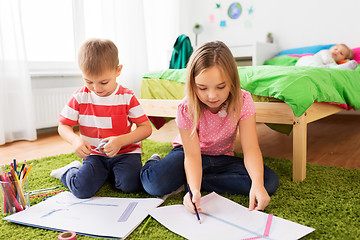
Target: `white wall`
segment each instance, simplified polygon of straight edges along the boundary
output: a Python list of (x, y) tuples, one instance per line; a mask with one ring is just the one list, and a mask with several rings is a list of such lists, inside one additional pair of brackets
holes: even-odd
[[(230, 46), (245, 44), (251, 43), (255, 41), (265, 41), (267, 32), (272, 32), (279, 49), (283, 50), (291, 48), (308, 46), (319, 44), (346, 43), (349, 47), (360, 47), (360, 31), (357, 30), (359, 24), (358, 17), (360, 9), (360, 0), (300, 0), (237, 0), (243, 7), (242, 15), (237, 19), (233, 20), (226, 16), (226, 11), (229, 5), (236, 1), (226, 0), (213, 1), (203, 0), (180, 0), (180, 30), (179, 34), (183, 33), (189, 36), (194, 44), (196, 35), (192, 32), (193, 25), (197, 22), (204, 26), (204, 31), (199, 36), (198, 45), (205, 42), (215, 40), (221, 40)], [(222, 19), (226, 20), (227, 27), (220, 27), (218, 22)], [(215, 21), (210, 23), (210, 15), (214, 15)], [(220, 9), (216, 8), (215, 3), (221, 3)], [(253, 12), (249, 15), (249, 10), (252, 5)]]
[[(237, 0), (243, 7), (242, 15), (237, 19), (230, 19), (227, 15), (227, 8), (235, 0), (220, 0), (216, 1), (202, 0), (153, 0), (144, 2), (144, 7), (153, 9), (149, 14), (144, 16), (145, 25), (151, 26), (151, 32), (144, 40), (149, 51), (143, 57), (148, 57), (149, 71), (162, 70), (168, 68), (171, 55), (176, 38), (181, 34), (185, 34), (190, 37), (193, 45), (195, 45), (195, 35), (192, 30), (195, 23), (200, 23), (205, 28), (198, 38), (198, 45), (209, 41), (218, 40), (223, 41), (231, 47), (246, 44), (251, 44), (257, 41), (265, 41), (268, 32), (272, 32), (279, 51), (291, 48), (321, 44), (344, 43), (351, 47), (360, 47), (360, 32), (358, 28), (359, 23), (357, 19), (360, 9), (360, 0), (297, 0)], [(43, 76), (32, 77), (32, 86), (35, 92), (48, 88), (60, 88), (81, 87), (83, 83), (80, 76), (47, 77)], [(140, 80), (133, 84), (139, 84), (139, 86), (131, 87), (140, 97)], [(226, 27), (220, 27), (220, 20), (226, 20)], [(214, 22), (210, 22), (210, 15), (214, 15)], [(220, 9), (216, 8), (216, 3), (220, 3)], [(249, 14), (249, 8), (253, 8), (253, 12)]]
[(179, 34), (179, 0), (144, 0), (144, 8), (146, 9), (144, 19), (146, 28), (148, 32), (146, 35), (146, 45), (148, 53), (148, 62), (150, 71), (157, 70), (168, 69), (174, 43)]

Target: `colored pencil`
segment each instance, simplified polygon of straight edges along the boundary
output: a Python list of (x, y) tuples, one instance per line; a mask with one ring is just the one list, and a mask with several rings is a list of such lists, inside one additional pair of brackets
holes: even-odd
[(31, 164), (27, 170), (22, 180), (22, 184), (24, 184), (25, 180), (27, 177), (33, 165), (33, 163), (31, 163)]
[[(3, 202), (4, 200), (3, 207), (3, 213), (8, 213), (8, 201), (5, 194), (5, 192), (3, 189)], [(1, 175), (0, 173), (0, 178), (1, 184), (3, 184), (3, 180), (5, 180), (5, 179), (2, 174)], [(2, 173), (2, 171), (0, 172)], [(2, 186), (1, 188), (3, 188)]]
[(150, 215), (149, 217), (144, 225), (141, 229), (139, 233), (141, 234), (145, 231), (144, 230), (150, 221), (151, 217)]
[(50, 191), (48, 190), (53, 190), (61, 187), (61, 185), (53, 187), (52, 187), (41, 189), (30, 191), (29, 194), (32, 195), (40, 193)]
[(15, 180), (13, 183), (15, 186), (15, 188), (17, 192), (19, 198), (23, 208), (24, 210), (26, 207), (26, 201), (23, 193), (22, 186), (24, 184), (21, 184), (18, 178), (18, 176), (15, 171), (15, 169), (11, 169), (11, 172)]
[(15, 196), (12, 192), (8, 184), (7, 184), (3, 182), (1, 182), (1, 184), (6, 196), (8, 199), (10, 204), (14, 206), (17, 212), (23, 210), (21, 206), (17, 200)]
[(24, 175), (24, 170), (26, 163), (26, 159), (22, 165), (21, 169), (19, 173), (19, 178), (21, 181)]
[(16, 172), (17, 172), (17, 168), (16, 159), (13, 159), (13, 167), (15, 171)]
[(30, 196), (29, 198), (34, 198), (38, 197), (47, 196), (51, 194), (56, 194), (62, 192), (62, 190), (58, 190), (60, 191), (56, 191), (42, 194)]
[(16, 191), (15, 187), (12, 183), (13, 181), (11, 177), (10, 179), (10, 175), (7, 173), (4, 174), (5, 178), (4, 182), (8, 185), (10, 190), (11, 190), (14, 195), (16, 195)]

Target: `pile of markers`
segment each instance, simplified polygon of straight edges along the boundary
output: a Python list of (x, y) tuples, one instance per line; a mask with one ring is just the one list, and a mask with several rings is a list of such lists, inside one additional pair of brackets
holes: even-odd
[(25, 196), (23, 190), (23, 186), (33, 165), (33, 164), (30, 165), (26, 164), (26, 160), (21, 166), (21, 169), (17, 164), (15, 158), (10, 167), (10, 171), (4, 173), (0, 169), (0, 181), (3, 194), (3, 213), (13, 213), (21, 211), (28, 207), (29, 203), (28, 196)]

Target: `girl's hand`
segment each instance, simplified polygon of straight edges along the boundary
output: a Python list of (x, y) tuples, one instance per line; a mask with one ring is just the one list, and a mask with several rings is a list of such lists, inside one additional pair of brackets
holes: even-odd
[(103, 152), (109, 157), (113, 157), (118, 153), (122, 146), (121, 141), (121, 136), (116, 136), (118, 137), (109, 137), (104, 139), (103, 138), (101, 142), (106, 142), (108, 143), (103, 146)]
[(251, 211), (255, 209), (256, 210), (263, 210), (266, 208), (270, 201), (270, 197), (267, 192), (264, 186), (252, 186), (250, 190), (249, 197), (249, 210)]
[(72, 144), (75, 154), (79, 157), (83, 159), (84, 159), (91, 154), (91, 145), (85, 140), (79, 137), (76, 137), (72, 142)]
[(193, 191), (193, 199), (190, 199), (190, 195), (189, 192), (187, 192), (183, 199), (183, 203), (187, 210), (192, 213), (195, 214), (195, 209), (193, 204), (194, 202), (197, 208), (198, 212), (201, 212), (201, 208), (199, 208), (200, 201), (201, 195), (202, 194), (198, 191)]

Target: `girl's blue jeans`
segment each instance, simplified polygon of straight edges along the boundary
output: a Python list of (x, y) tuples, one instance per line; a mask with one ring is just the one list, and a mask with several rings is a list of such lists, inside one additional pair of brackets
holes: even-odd
[(141, 158), (141, 154), (122, 154), (111, 158), (105, 156), (95, 155), (91, 155), (83, 160), (83, 165), (79, 168), (70, 168), (61, 176), (61, 182), (78, 198), (88, 198), (93, 196), (109, 178), (114, 184), (115, 188), (126, 193), (136, 192), (142, 190), (139, 174), (142, 166)]
[[(243, 159), (238, 157), (223, 155), (218, 156), (202, 155), (202, 164), (203, 172), (201, 189), (202, 191), (222, 193), (248, 195), (251, 187), (251, 179), (244, 165)], [(142, 184), (146, 192), (155, 196), (163, 196), (176, 190), (187, 182), (184, 169), (184, 151), (182, 146), (179, 147), (173, 148), (168, 155), (159, 161), (150, 159), (146, 163), (141, 170), (140, 176)], [(268, 167), (264, 166), (264, 185), (269, 195), (272, 195), (278, 187), (279, 183), (278, 177), (276, 173)]]

